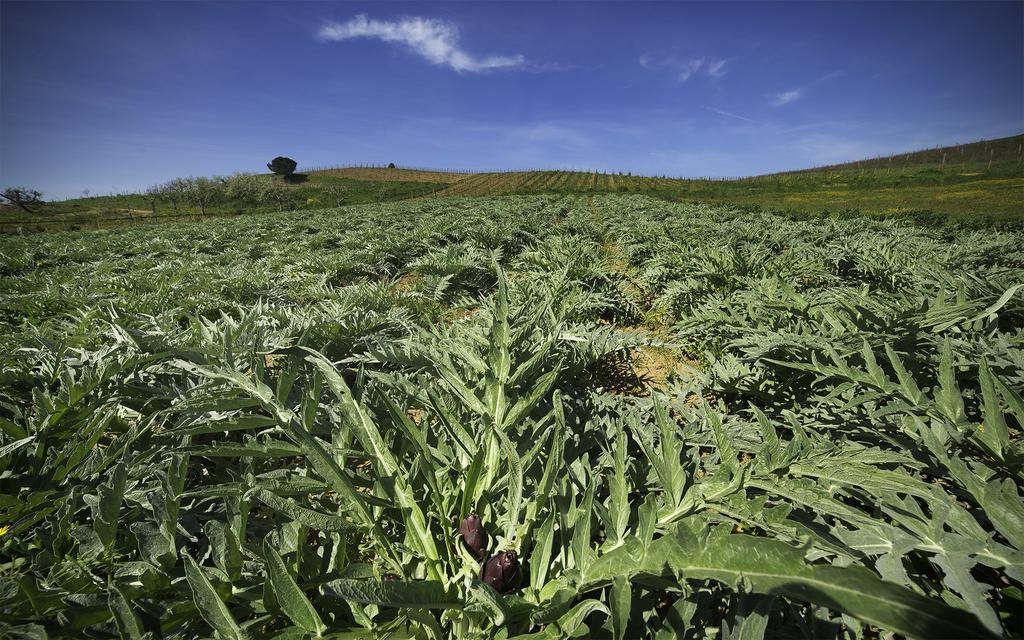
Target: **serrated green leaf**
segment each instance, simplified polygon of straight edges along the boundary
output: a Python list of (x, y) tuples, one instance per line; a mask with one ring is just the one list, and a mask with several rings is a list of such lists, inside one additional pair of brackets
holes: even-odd
[(731, 586), (743, 582), (753, 593), (776, 594), (821, 605), (853, 616), (865, 622), (913, 637), (936, 638), (992, 637), (991, 633), (971, 614), (897, 585), (883, 581), (863, 567), (844, 567), (807, 564), (800, 549), (779, 541), (742, 535), (716, 535), (702, 542), (684, 528), (678, 528), (675, 533), (659, 539), (645, 549), (635, 540), (598, 558), (587, 570), (582, 588), (585, 591), (610, 582), (615, 576), (643, 573), (678, 575), (688, 579), (713, 579)]
[(316, 610), (290, 574), (284, 562), (272, 545), (265, 543), (264, 549), (268, 578), (271, 582), (278, 604), (292, 622), (306, 631), (315, 634), (318, 638), (326, 631), (327, 627), (322, 621)]
[(363, 604), (373, 604), (387, 607), (437, 609), (463, 608), (466, 604), (456, 591), (448, 589), (439, 581), (386, 581), (380, 582), (368, 580), (342, 579), (329, 582), (324, 586), (329, 595), (348, 601)]
[(182, 552), (181, 557), (184, 564), (186, 580), (193, 595), (193, 600), (202, 617), (215, 630), (218, 635), (226, 640), (243, 640), (248, 637), (231, 615), (228, 609), (209, 580), (191, 556), (186, 552)]

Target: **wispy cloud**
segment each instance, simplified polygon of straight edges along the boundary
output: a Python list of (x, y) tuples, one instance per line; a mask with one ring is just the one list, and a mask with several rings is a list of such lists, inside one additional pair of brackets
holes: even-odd
[(777, 107), (792, 103), (804, 97), (808, 90), (821, 83), (844, 75), (844, 70), (835, 70), (804, 85), (790, 90), (774, 94), (770, 98), (771, 104)]
[(759, 124), (756, 120), (740, 115), (705, 105), (703, 108), (706, 110), (719, 115), (739, 120), (753, 124)]
[(642, 67), (649, 70), (666, 69), (672, 71), (679, 82), (686, 82), (696, 75), (701, 74), (711, 78), (718, 79), (727, 73), (725, 67), (729, 60), (725, 59), (711, 59), (704, 57), (696, 58), (658, 57), (648, 54), (640, 56), (639, 62)]
[(723, 69), (728, 62), (728, 60), (717, 60), (709, 62), (706, 69), (709, 76), (716, 78), (722, 77), (727, 72)]
[(403, 45), (433, 64), (447, 66), (458, 72), (482, 72), (497, 69), (522, 67), (527, 62), (522, 54), (506, 56), (477, 56), (460, 48), (458, 28), (454, 24), (442, 20), (419, 17), (405, 17), (392, 21), (370, 19), (363, 15), (358, 15), (344, 23), (328, 23), (318, 32), (321, 38), (332, 41), (342, 41), (357, 38), (374, 38), (385, 42)]
[(771, 103), (775, 106), (782, 106), (793, 102), (803, 97), (806, 89), (802, 87), (775, 94)]

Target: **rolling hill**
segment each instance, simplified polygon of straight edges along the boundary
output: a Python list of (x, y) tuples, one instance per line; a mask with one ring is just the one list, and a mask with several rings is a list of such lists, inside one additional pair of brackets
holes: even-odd
[[(366, 180), (428, 179), (445, 186), (420, 197), (470, 197), (559, 193), (640, 193), (672, 201), (728, 203), (785, 210), (800, 214), (853, 211), (876, 215), (935, 214), (1003, 219), (1024, 217), (1024, 134), (1010, 137), (930, 149), (834, 165), (735, 179), (704, 179), (634, 176), (629, 174), (549, 170), (471, 173), (392, 169), (356, 168), (328, 170), (323, 175), (351, 176)], [(314, 171), (309, 174), (314, 181), (321, 172)]]
[(972, 143), (943, 146), (887, 156), (879, 156), (874, 158), (801, 170), (786, 172), (793, 173), (858, 169), (880, 169), (914, 167), (925, 165), (951, 166), (986, 165), (997, 163), (1024, 163), (1024, 134), (1001, 138), (977, 141)]
[[(801, 216), (855, 212), (876, 216), (911, 215), (921, 218), (949, 217), (975, 221), (1024, 220), (1024, 134), (1009, 137), (935, 148), (827, 166), (735, 179), (672, 178), (613, 173), (549, 170), (492, 172), (355, 166), (307, 169), (303, 181), (289, 186), (297, 192), (298, 209), (321, 209), (325, 207), (424, 198), (476, 197), (506, 195), (627, 193), (647, 195), (674, 202), (703, 202), (762, 207)], [(151, 199), (136, 193), (48, 202), (31, 215), (9, 206), (0, 206), (0, 231), (55, 230), (189, 219), (197, 216), (185, 207), (158, 207)], [(236, 215), (253, 212), (231, 201), (210, 210), (211, 215)]]

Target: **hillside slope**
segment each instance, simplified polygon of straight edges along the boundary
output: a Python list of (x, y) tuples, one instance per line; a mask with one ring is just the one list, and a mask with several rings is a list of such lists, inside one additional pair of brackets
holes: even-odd
[(499, 172), (472, 174), (434, 195), (463, 197), (502, 194), (571, 193), (634, 192), (647, 193), (660, 189), (671, 189), (684, 182), (678, 179), (634, 176), (610, 173), (566, 171), (545, 171)]
[(801, 213), (856, 211), (877, 215), (897, 215), (909, 212), (929, 212), (948, 215), (1003, 219), (1024, 217), (1024, 134), (1000, 139), (933, 149), (830, 166), (736, 179), (688, 179), (570, 171), (539, 171), (471, 174), (430, 195), (435, 197), (557, 193), (641, 193), (673, 201), (710, 202), (752, 205)]
[(787, 172), (785, 174), (854, 169), (884, 169), (910, 167), (925, 165), (951, 166), (962, 165), (989, 165), (999, 163), (1024, 163), (1024, 134), (996, 139), (984, 140), (972, 143), (946, 146), (843, 163)]
[[(643, 194), (670, 201), (721, 203), (788, 211), (802, 215), (856, 211), (872, 215), (936, 214), (975, 220), (1024, 220), (1024, 134), (1005, 138), (925, 150), (822, 167), (735, 179), (690, 179), (558, 170), (469, 173), (464, 171), (371, 167), (338, 167), (305, 170), (304, 179), (292, 185), (301, 209), (423, 198), (473, 197), (504, 195), (626, 193)], [(199, 211), (181, 204), (172, 208), (137, 193), (48, 202), (29, 215), (11, 206), (0, 206), (0, 232), (42, 231), (193, 219)], [(210, 210), (211, 215), (235, 215), (255, 212), (227, 200)], [(257, 211), (278, 209), (270, 204)]]
[(309, 170), (304, 172), (312, 180), (328, 177), (373, 181), (416, 182), (439, 183), (452, 184), (474, 174), (470, 172), (401, 168), (363, 167), (337, 167), (339, 168), (316, 169)]

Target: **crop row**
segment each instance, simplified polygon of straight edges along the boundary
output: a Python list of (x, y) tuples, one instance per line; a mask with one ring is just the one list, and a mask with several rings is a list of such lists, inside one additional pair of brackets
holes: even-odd
[[(1020, 626), (1024, 517), (1021, 496), (1024, 367), (1021, 235), (863, 220), (805, 222), (718, 207), (671, 204), (639, 196), (531, 197), (407, 202), (137, 230), (58, 234), (13, 239), (0, 252), (0, 619), (4, 634), (28, 637), (429, 637), (524, 638), (999, 637)], [(674, 355), (674, 373), (637, 393), (613, 384), (608, 371), (637, 371), (638, 355), (653, 349)]]

